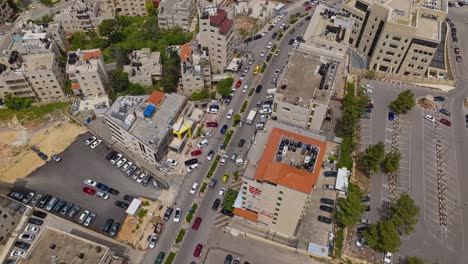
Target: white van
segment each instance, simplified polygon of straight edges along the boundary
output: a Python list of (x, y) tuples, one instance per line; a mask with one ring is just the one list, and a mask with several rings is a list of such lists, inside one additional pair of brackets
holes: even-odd
[(255, 125), (255, 128), (258, 130), (262, 130), (264, 127), (264, 123), (259, 123)]
[(198, 169), (199, 165), (199, 163), (195, 163), (197, 164), (193, 164), (189, 166), (188, 165), (187, 171), (190, 172), (194, 171), (194, 170)]
[(227, 114), (227, 119), (231, 119), (233, 115), (233, 109), (230, 109)]
[(237, 166), (245, 164), (244, 163), (244, 159), (243, 158), (239, 158), (238, 160), (237, 158), (235, 162)]

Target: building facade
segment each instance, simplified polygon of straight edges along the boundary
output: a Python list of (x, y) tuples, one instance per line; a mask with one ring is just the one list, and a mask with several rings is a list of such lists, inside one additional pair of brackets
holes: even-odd
[(112, 0), (113, 6), (117, 14), (123, 16), (145, 16), (147, 15), (146, 4), (147, 0)]
[(200, 43), (203, 47), (208, 49), (211, 67), (213, 73), (222, 73), (233, 57), (233, 44), (234, 40), (233, 25), (233, 21), (228, 18), (226, 12), (222, 9), (218, 9), (216, 13), (204, 11), (200, 18)]
[(159, 3), (159, 10), (158, 19), (159, 27), (165, 29), (181, 28), (183, 30), (188, 32), (189, 31), (196, 12), (196, 0), (161, 0)]
[(20, 222), (21, 219), (27, 210), (26, 206), (21, 203), (5, 197), (0, 196), (0, 244), (0, 248), (3, 247), (8, 239), (13, 233)]
[(13, 9), (8, 5), (7, 0), (0, 0), (0, 24), (2, 24), (6, 22), (9, 17), (13, 14)]
[(376, 71), (413, 76), (424, 76), (433, 58), (442, 37), (441, 29), (447, 15), (448, 1), (439, 1), (425, 2), (417, 0), (400, 1), (394, 0), (383, 2), (372, 0), (349, 0), (342, 7), (344, 11), (350, 13), (355, 20), (348, 43), (354, 48), (369, 58), (369, 68)]
[(180, 53), (181, 61), (181, 75), (182, 73), (180, 90), (183, 94), (187, 96), (191, 96), (193, 92), (199, 92), (205, 89), (211, 89), (211, 69), (209, 61), (209, 57), (207, 51), (200, 48), (197, 41), (192, 41), (194, 42), (184, 44), (181, 49)]
[(156, 81), (162, 79), (162, 66), (160, 60), (160, 52), (151, 52), (149, 48), (144, 48), (140, 50), (135, 50), (129, 55), (130, 63), (129, 65), (124, 65), (123, 71), (129, 73), (129, 82), (140, 84), (144, 86), (150, 86), (153, 84), (153, 80)]

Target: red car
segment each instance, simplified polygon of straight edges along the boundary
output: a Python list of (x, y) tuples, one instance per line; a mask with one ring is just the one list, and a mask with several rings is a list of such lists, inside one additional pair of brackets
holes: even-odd
[(200, 242), (199, 245), (198, 243), (193, 254), (194, 257), (199, 257), (203, 248), (203, 246)]
[(197, 156), (201, 154), (203, 152), (199, 149), (191, 152), (191, 156)]
[(197, 217), (195, 220), (194, 224), (192, 225), (192, 229), (194, 230), (198, 230), (199, 227), (202, 221), (202, 218), (201, 217)]
[(440, 122), (445, 125), (450, 127), (451, 126), (451, 122), (448, 120), (443, 118), (439, 120), (441, 121)]
[(208, 122), (206, 123), (207, 127), (218, 127), (218, 123), (216, 122)]
[(236, 88), (240, 88), (241, 84), (242, 84), (242, 80), (238, 80), (235, 86)]
[(97, 192), (93, 189), (88, 187), (84, 187), (83, 186), (82, 191), (90, 195), (93, 195)]
[(313, 7), (309, 5), (305, 7), (305, 11), (308, 11)]

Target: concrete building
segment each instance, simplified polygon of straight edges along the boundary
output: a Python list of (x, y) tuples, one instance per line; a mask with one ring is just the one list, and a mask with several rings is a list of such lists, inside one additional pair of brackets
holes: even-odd
[(349, 43), (355, 49), (369, 58), (369, 68), (376, 71), (405, 75), (418, 76), (425, 75), (442, 38), (441, 29), (448, 12), (448, 1), (442, 0), (427, 1), (419, 0), (390, 0), (386, 1), (366, 0), (348, 0), (342, 7), (343, 11), (350, 13), (354, 20)]
[(115, 10), (118, 15), (123, 16), (145, 16), (147, 15), (146, 4), (147, 0), (112, 0), (113, 5)]
[(159, 27), (165, 29), (180, 28), (185, 31), (189, 31), (196, 12), (196, 0), (161, 0), (159, 3), (160, 9), (159, 7), (158, 21)]
[(109, 81), (109, 78), (105, 68), (104, 62), (101, 50), (97, 49), (91, 50), (81, 50), (69, 52), (66, 69), (67, 74), (72, 83), (72, 90), (75, 94), (85, 98), (90, 97), (98, 97), (106, 95), (106, 87)]
[(115, 252), (109, 247), (59, 230), (47, 226), (45, 227), (41, 227), (41, 233), (32, 244), (32, 246), (24, 257), (20, 257), (16, 263), (20, 264), (33, 263), (85, 263), (108, 264), (121, 264), (126, 263), (123, 258), (117, 256)]
[(246, 159), (248, 163), (242, 176), (243, 183), (234, 205), (234, 214), (253, 222), (258, 226), (273, 232), (292, 237), (296, 235), (297, 226), (302, 218), (310, 201), (310, 195), (317, 182), (317, 180), (325, 153), (326, 145), (325, 139), (321, 136), (304, 130), (300, 131), (293, 127), (269, 120), (266, 124), (265, 131), (256, 135), (255, 140), (255, 145), (251, 147)]
[(106, 19), (114, 19), (114, 13), (112, 9), (107, 8), (107, 6), (102, 4), (100, 0), (73, 0), (73, 3), (67, 8), (61, 10), (59, 14), (55, 15), (54, 20), (56, 22), (60, 22), (63, 26), (66, 33), (71, 34), (77, 32), (92, 30), (97, 30), (101, 22)]
[(13, 200), (2, 196), (0, 196), (0, 251), (3, 251), (3, 247), (8, 239), (14, 234), (15, 230), (23, 217), (27, 211), (27, 207), (19, 202)]
[(157, 166), (167, 152), (172, 136), (173, 125), (178, 118), (186, 102), (186, 97), (176, 94), (166, 94), (155, 90), (150, 96), (126, 96), (117, 98), (105, 115), (106, 124), (111, 132), (112, 136), (118, 143), (149, 164)]
[(200, 17), (200, 43), (203, 47), (208, 49), (209, 57), (210, 57), (211, 69), (213, 73), (222, 73), (233, 57), (233, 44), (234, 40), (233, 25), (233, 21), (228, 18), (225, 10), (219, 8), (215, 13), (211, 7), (210, 12), (205, 10)]
[(150, 86), (153, 84), (153, 80), (160, 80), (162, 77), (162, 66), (160, 60), (160, 52), (151, 52), (149, 48), (144, 48), (140, 50), (135, 50), (129, 55), (130, 63), (129, 65), (124, 65), (123, 71), (129, 73), (129, 82), (140, 84), (144, 86)]
[(2, 24), (6, 22), (9, 17), (13, 14), (13, 9), (8, 5), (7, 0), (0, 0), (0, 24)]
[[(37, 25), (30, 22), (28, 23), (22, 24), (16, 33), (14, 33), (13, 42), (18, 42), (17, 47), (11, 47), (10, 50), (15, 49), (21, 52), (21, 48), (18, 48), (19, 45), (23, 46), (27, 46), (42, 45), (45, 39), (49, 39), (53, 40), (60, 49), (64, 51), (68, 49), (69, 44), (63, 26), (60, 22), (52, 22), (47, 24), (41, 25)], [(30, 47), (28, 51), (22, 53), (24, 54), (32, 52)], [(46, 35), (37, 35), (40, 33), (46, 33)], [(53, 49), (59, 56), (58, 50)], [(39, 43), (34, 45), (34, 42)], [(28, 37), (27, 32), (29, 35)], [(37, 37), (30, 37), (35, 36)]]
[(180, 53), (181, 61), (181, 68), (182, 80), (180, 88), (181, 93), (187, 96), (191, 96), (193, 92), (199, 92), (204, 89), (210, 89), (212, 84), (211, 81), (211, 71), (208, 54), (206, 50), (201, 49), (201, 48), (197, 41), (192, 41), (191, 43), (187, 43), (182, 45)]

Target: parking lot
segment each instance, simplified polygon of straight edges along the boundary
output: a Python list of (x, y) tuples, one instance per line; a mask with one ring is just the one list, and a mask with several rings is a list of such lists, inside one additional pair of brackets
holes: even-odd
[[(96, 149), (92, 149), (85, 144), (86, 139), (92, 136), (89, 132), (81, 136), (61, 154), (62, 160), (59, 164), (51, 160), (27, 177), (16, 182), (13, 189), (15, 191), (32, 191), (36, 193), (49, 194), (60, 199), (73, 203), (81, 207), (80, 213), (72, 219), (76, 223), (79, 216), (85, 209), (98, 215), (89, 227), (94, 230), (99, 232), (102, 228), (105, 221), (109, 218), (113, 218), (115, 222), (123, 223), (126, 216), (125, 210), (114, 205), (117, 200), (123, 201), (123, 196), (127, 194), (136, 197), (143, 197), (153, 199), (157, 198), (159, 191), (152, 187), (151, 183), (146, 187), (136, 182), (106, 160), (105, 156), (111, 151), (103, 142)], [(104, 200), (94, 195), (89, 195), (83, 192), (84, 182), (88, 178), (106, 185), (119, 191), (118, 195), (109, 194), (109, 200)]]

